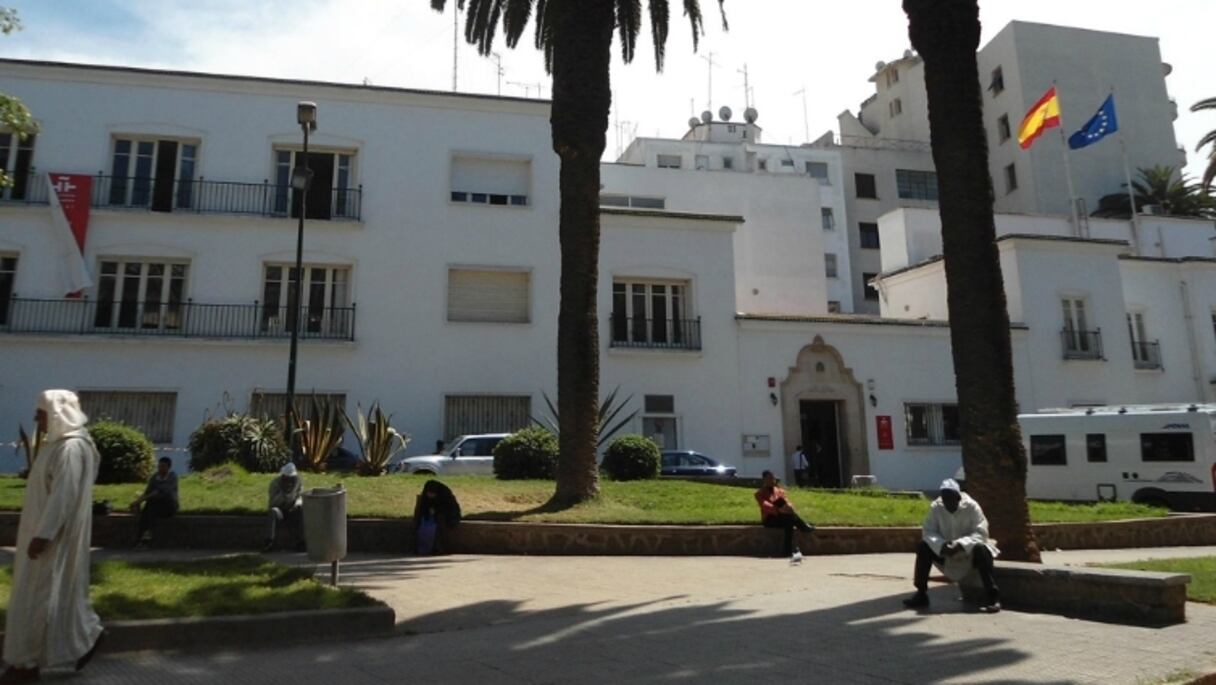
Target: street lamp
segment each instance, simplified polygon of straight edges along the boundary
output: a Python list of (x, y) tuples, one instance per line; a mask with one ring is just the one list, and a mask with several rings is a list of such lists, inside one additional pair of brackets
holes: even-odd
[(294, 404), (299, 332), (301, 315), (300, 298), (302, 271), (302, 250), (308, 189), (314, 172), (308, 167), (308, 145), (310, 132), (316, 129), (317, 108), (315, 102), (302, 101), (297, 104), (297, 120), (303, 132), (303, 150), (299, 162), (292, 171), (291, 186), (299, 201), (295, 268), (290, 280), (288, 301), (291, 330), (288, 375), (286, 393), (286, 412), (287, 432), (294, 460), (297, 455), (298, 442), (295, 436), (296, 416)]

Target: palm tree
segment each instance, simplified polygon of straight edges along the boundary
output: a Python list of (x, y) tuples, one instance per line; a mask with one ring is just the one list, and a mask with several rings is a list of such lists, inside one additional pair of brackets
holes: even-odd
[(981, 33), (978, 0), (903, 0), (912, 45), (923, 59), (928, 102), (932, 151), (938, 177), (943, 249), (964, 466), (968, 477), (968, 490), (985, 506), (994, 535), (1009, 559), (1038, 561), (1039, 553), (1030, 524), (1025, 494), (1026, 458), (1016, 417), (1009, 319), (996, 242), (993, 203), (976, 54)]
[[(1210, 191), (1213, 182), (1216, 178), (1216, 129), (1204, 135), (1196, 146), (1196, 151), (1200, 151), (1205, 145), (1213, 144), (1208, 156), (1209, 162), (1202, 177), (1201, 184), (1205, 191)], [(1216, 110), (1216, 98), (1206, 98), (1191, 106), (1191, 112), (1197, 112), (1203, 110)]]
[[(455, 0), (458, 9), (468, 8), (464, 37), (484, 55), (490, 54), (500, 22), (508, 47), (516, 47), (530, 18), (535, 22), (535, 47), (543, 52), (546, 68), (552, 75), (551, 131), (553, 148), (560, 159), (560, 208), (559, 231), (561, 266), (557, 354), (558, 360), (559, 460), (554, 504), (567, 505), (593, 498), (599, 490), (596, 457), (597, 424), (599, 415), (599, 347), (597, 317), (597, 290), (600, 225), (599, 220), (600, 160), (605, 148), (611, 97), (610, 68), (613, 34), (619, 30), (622, 58), (628, 63), (634, 58), (636, 42), (643, 20), (642, 0)], [(669, 0), (648, 0), (649, 19), (655, 46), (656, 69), (662, 70), (669, 25)], [(704, 30), (699, 0), (682, 0), (683, 10), (692, 28), (694, 51)], [(431, 0), (432, 9), (443, 12), (448, 0)], [(718, 0), (725, 30), (724, 0)]]
[[(1171, 216), (1208, 218), (1216, 215), (1216, 204), (1202, 185), (1192, 182), (1190, 178), (1177, 172), (1172, 166), (1158, 166), (1138, 169), (1139, 179), (1132, 182), (1136, 205), (1139, 212), (1150, 206), (1159, 207), (1163, 215)], [(1116, 218), (1129, 218), (1131, 209), (1128, 194), (1124, 192), (1105, 196), (1100, 199), (1098, 209), (1092, 214), (1097, 217)]]

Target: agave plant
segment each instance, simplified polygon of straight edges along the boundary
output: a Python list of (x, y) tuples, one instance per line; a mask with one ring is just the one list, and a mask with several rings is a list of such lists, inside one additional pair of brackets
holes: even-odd
[(32, 468), (34, 459), (36, 458), (45, 440), (46, 433), (40, 430), (35, 429), (33, 437), (26, 433), (24, 426), (19, 424), (19, 435), (18, 446), (20, 450), (24, 452), (26, 463), (26, 475)]
[(405, 449), (411, 440), (409, 434), (399, 432), (391, 426), (391, 415), (386, 416), (376, 401), (365, 416), (360, 405), (357, 405), (356, 419), (352, 421), (350, 417), (343, 412), (342, 417), (350, 428), (358, 443), (362, 458), (359, 464), (360, 475), (377, 476), (384, 474), (392, 457)]
[[(631, 395), (618, 403), (616, 398), (621, 387), (617, 386), (601, 403), (598, 412), (596, 429), (597, 437), (596, 447), (599, 447), (636, 417), (639, 410), (635, 410), (614, 424), (617, 417), (627, 406), (634, 397)], [(543, 421), (531, 416), (533, 422), (549, 430), (555, 435), (559, 435), (560, 416), (555, 405), (543, 390), (542, 394), (551, 415), (542, 419)]]
[(341, 443), (343, 438), (342, 413), (334, 403), (319, 399), (314, 396), (307, 416), (302, 416), (300, 412), (295, 413), (295, 433), (300, 452), (304, 459), (304, 466), (313, 472), (322, 473), (326, 470), (328, 458)]

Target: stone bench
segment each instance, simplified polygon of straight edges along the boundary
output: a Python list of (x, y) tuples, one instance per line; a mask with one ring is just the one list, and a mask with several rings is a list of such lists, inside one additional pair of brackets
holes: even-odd
[[(1186, 588), (1192, 577), (1187, 574), (1051, 565), (1005, 561), (997, 561), (995, 568), (995, 579), (1000, 588), (1002, 605), (1008, 608), (1033, 612), (1056, 614), (1081, 619), (1149, 626), (1166, 626), (1185, 622)], [(977, 577), (973, 573), (962, 584), (964, 598), (978, 603), (984, 599), (984, 591)]]

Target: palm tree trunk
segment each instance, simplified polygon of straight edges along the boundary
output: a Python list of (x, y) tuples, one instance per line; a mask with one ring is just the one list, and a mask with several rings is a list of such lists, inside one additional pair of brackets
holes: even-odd
[(552, 123), (553, 148), (560, 158), (560, 226), (561, 267), (558, 336), (558, 371), (559, 455), (554, 503), (565, 506), (583, 501), (599, 494), (596, 452), (599, 394), (599, 342), (597, 312), (597, 290), (600, 225), (599, 220), (600, 160), (605, 148), (611, 97), (610, 82), (610, 51), (615, 21), (613, 0), (552, 0), (547, 11), (553, 14), (553, 84)]
[(903, 0), (912, 44), (924, 61), (932, 150), (937, 173), (952, 347), (960, 414), (963, 460), (970, 492), (986, 510), (993, 534), (1008, 559), (1039, 561), (1039, 553), (1030, 524), (1025, 494), (1026, 458), (1016, 417), (1009, 319), (996, 241), (993, 202), (976, 53), (980, 36), (978, 0)]

